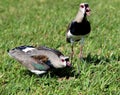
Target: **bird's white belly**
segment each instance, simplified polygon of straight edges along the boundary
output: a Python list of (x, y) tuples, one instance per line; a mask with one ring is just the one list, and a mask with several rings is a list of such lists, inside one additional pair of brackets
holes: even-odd
[(71, 34), (70, 29), (67, 34), (67, 37), (72, 39), (73, 40), (79, 40), (83, 37), (85, 36), (81, 35), (75, 35)]
[(30, 70), (31, 72), (37, 74), (38, 75), (46, 73), (46, 71), (42, 71), (36, 70)]

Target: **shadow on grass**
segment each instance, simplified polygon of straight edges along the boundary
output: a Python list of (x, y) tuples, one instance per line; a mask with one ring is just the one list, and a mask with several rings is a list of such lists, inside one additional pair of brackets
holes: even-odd
[(114, 54), (110, 56), (109, 54), (107, 57), (99, 55), (91, 55), (91, 53), (90, 53), (87, 55), (88, 56), (82, 59), (87, 63), (94, 64), (94, 65), (101, 64), (106, 64), (110, 62), (111, 61), (120, 61), (120, 55), (116, 55)]
[(75, 68), (73, 67), (68, 68), (58, 69), (51, 71), (51, 76), (56, 76), (56, 75), (61, 78), (62, 77), (66, 77), (68, 79), (70, 77), (74, 77), (75, 75)]
[(32, 76), (34, 75), (38, 77), (42, 77), (46, 76), (44, 77), (58, 78), (63, 78), (63, 77), (67, 79), (69, 79), (69, 77), (75, 77), (75, 73), (74, 69), (75, 71), (74, 67), (72, 67), (68, 68), (56, 69), (51, 70), (44, 74), (38, 75), (36, 75), (28, 70), (24, 70), (24, 73), (22, 74)]
[(104, 64), (109, 63), (111, 59), (104, 56), (96, 55), (91, 55), (90, 53), (87, 55), (88, 56), (83, 58), (84, 62), (85, 62), (89, 64), (94, 64), (95, 65), (100, 64)]

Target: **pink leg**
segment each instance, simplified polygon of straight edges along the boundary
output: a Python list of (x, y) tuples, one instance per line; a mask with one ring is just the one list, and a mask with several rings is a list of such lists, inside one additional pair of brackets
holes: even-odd
[(72, 64), (73, 54), (74, 56), (73, 44), (71, 46), (71, 62)]
[(80, 43), (80, 49), (79, 58), (82, 59), (83, 57), (83, 51), (84, 41), (84, 37), (82, 37)]
[(79, 57), (80, 59), (83, 58), (83, 45), (80, 46), (80, 50)]

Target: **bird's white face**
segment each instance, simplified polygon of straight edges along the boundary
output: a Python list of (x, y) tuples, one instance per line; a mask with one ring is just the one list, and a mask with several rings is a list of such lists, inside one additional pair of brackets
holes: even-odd
[(80, 6), (80, 11), (84, 12), (82, 13), (88, 15), (89, 16), (90, 15), (90, 11), (91, 11), (88, 4), (86, 3), (81, 3)]
[(61, 56), (60, 55), (60, 59), (64, 66), (66, 67), (70, 67), (71, 65), (69, 61), (69, 57)]

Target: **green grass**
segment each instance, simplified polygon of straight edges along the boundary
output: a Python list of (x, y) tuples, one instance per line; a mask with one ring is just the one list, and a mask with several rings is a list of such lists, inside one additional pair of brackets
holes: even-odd
[[(120, 5), (119, 7), (120, 1), (118, 0), (94, 0), (96, 1), (90, 0), (47, 0), (1, 0), (0, 3), (0, 63), (0, 95), (120, 95)], [(22, 45), (32, 45), (36, 46), (43, 45), (57, 49), (64, 53), (65, 55), (69, 55), (70, 51), (70, 44), (66, 43), (65, 38), (66, 27), (75, 16), (80, 2), (88, 2), (92, 11), (91, 12), (91, 16), (87, 18), (91, 21), (92, 30), (90, 36), (86, 39), (84, 49), (84, 55), (86, 58), (82, 63), (78, 58), (79, 48), (79, 44), (75, 43), (75, 55), (73, 61), (73, 65), (74, 69), (68, 72), (71, 72), (69, 80), (64, 77), (58, 77), (57, 75), (53, 75), (53, 76), (49, 73), (43, 76), (39, 76), (32, 74), (22, 66), (16, 61), (9, 57), (7, 53), (7, 49), (10, 49)], [(77, 70), (77, 63), (81, 64), (80, 65), (80, 69), (81, 73), (80, 73), (79, 77), (75, 77)]]

